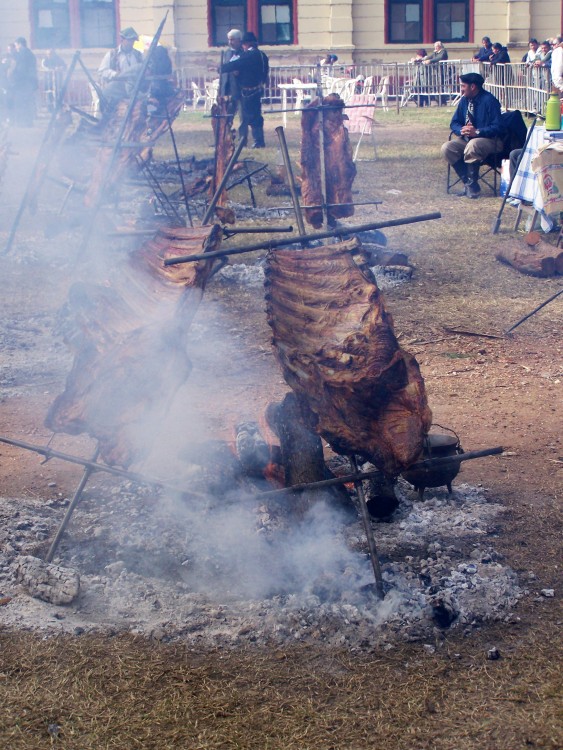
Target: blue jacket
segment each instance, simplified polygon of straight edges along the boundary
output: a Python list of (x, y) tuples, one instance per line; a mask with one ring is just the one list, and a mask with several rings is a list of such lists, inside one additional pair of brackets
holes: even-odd
[[(483, 88), (474, 100), (474, 127), (480, 131), (480, 137), (491, 138), (502, 137), (504, 134), (504, 128), (501, 119), (501, 109), (500, 102), (490, 93)], [(450, 125), (451, 130), (457, 135), (461, 136), (461, 128), (465, 126), (468, 101), (467, 97), (462, 97), (452, 118)]]

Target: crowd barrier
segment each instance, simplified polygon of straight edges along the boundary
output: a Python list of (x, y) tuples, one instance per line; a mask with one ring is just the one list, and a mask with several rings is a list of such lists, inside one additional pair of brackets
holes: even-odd
[[(346, 99), (357, 93), (379, 94), (376, 106), (400, 108), (410, 105), (424, 106), (429, 105), (446, 106), (455, 104), (460, 96), (459, 75), (469, 72), (480, 72), (485, 79), (485, 88), (496, 96), (504, 109), (530, 113), (543, 112), (551, 90), (550, 69), (531, 67), (523, 63), (494, 65), (478, 63), (467, 60), (450, 60), (430, 65), (408, 63), (379, 63), (349, 66), (339, 65), (327, 66), (303, 65), (272, 66), (264, 94), (264, 106), (271, 110), (282, 110), (282, 98), (290, 108), (303, 100), (303, 92), (287, 90), (285, 100), (279, 85), (315, 83), (320, 78), (324, 94), (336, 92)], [(218, 91), (215, 82), (218, 75), (201, 68), (182, 66), (175, 71), (176, 84), (186, 92), (186, 105), (197, 109), (200, 103), (193, 101), (194, 92)], [(67, 100), (70, 104), (88, 108), (92, 102), (92, 93), (86, 80), (75, 79), (70, 83)], [(51, 106), (56, 93), (55, 76), (41, 70), (39, 94), (42, 105)], [(208, 109), (202, 96), (201, 106)]]

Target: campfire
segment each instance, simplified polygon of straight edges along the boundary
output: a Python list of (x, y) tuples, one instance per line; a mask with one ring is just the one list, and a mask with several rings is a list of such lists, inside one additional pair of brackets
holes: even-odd
[[(96, 454), (87, 459), (3, 438), (7, 442), (84, 466), (84, 475), (46, 556), (29, 538), (9, 560), (19, 584), (33, 596), (37, 617), (49, 607), (73, 603), (75, 613), (65, 617), (65, 629), (84, 628), (88, 606), (96, 611), (87, 627), (108, 627), (135, 618), (137, 630), (160, 639), (180, 637), (216, 644), (318, 639), (358, 647), (367, 641), (422, 637), (436, 627), (465, 626), (475, 619), (506, 617), (520, 593), (511, 573), (496, 562), (494, 549), (476, 542), (475, 556), (464, 557), (456, 548), (456, 531), (480, 533), (501, 510), (470, 487), (459, 488), (453, 506), (445, 495), (462, 461), (500, 452), (501, 448), (435, 457), (428, 453), (432, 417), (418, 363), (398, 342), (391, 317), (369, 265), (374, 256), (362, 246), (361, 233), (439, 217), (438, 213), (355, 226), (340, 226), (337, 220), (354, 215), (352, 187), (355, 171), (339, 98), (315, 100), (303, 116), (301, 192), (306, 222), (323, 232), (306, 235), (291, 169), (286, 171), (300, 234), (271, 239), (272, 227), (262, 242), (229, 248), (227, 239), (243, 229), (224, 226), (237, 221), (225, 189), (242, 147), (235, 145), (224, 102), (213, 111), (216, 154), (210, 185), (210, 200), (201, 226), (178, 226), (179, 207), (170, 221), (152, 227), (148, 236), (116, 232), (130, 242), (130, 252), (107, 273), (72, 285), (59, 325), (74, 358), (65, 386), (50, 407), (44, 424), (55, 433), (86, 434), (96, 442)], [(274, 351), (289, 391), (255, 419), (232, 424), (232, 440), (207, 439), (186, 441), (179, 449), (180, 475), (154, 478), (144, 467), (157, 441), (159, 423), (169, 413), (180, 390), (188, 388), (192, 366), (189, 334), (209, 283), (216, 280), (229, 255), (267, 248), (264, 295)], [(156, 133), (137, 110), (123, 105), (107, 132), (125, 138), (129, 148), (118, 154), (103, 144), (83, 204), (95, 208), (126, 168), (146, 162), (152, 180), (160, 173), (149, 152)], [(418, 472), (415, 488), (438, 487), (420, 510), (405, 479)], [(107, 479), (94, 489), (90, 479), (112, 473), (122, 484), (109, 490)], [(160, 129), (169, 129), (181, 102), (175, 96)], [(65, 530), (79, 501), (80, 529)], [(491, 610), (484, 606), (491, 586), (497, 598)], [(37, 525), (32, 504), (26, 510), (32, 530)], [(371, 518), (392, 519), (392, 524), (373, 526)], [(130, 121), (122, 130), (126, 107)]]

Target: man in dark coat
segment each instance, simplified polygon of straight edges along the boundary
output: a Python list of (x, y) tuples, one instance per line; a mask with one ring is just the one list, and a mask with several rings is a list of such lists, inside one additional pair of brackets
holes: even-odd
[(488, 60), (492, 64), (496, 64), (500, 63), (505, 64), (510, 63), (510, 57), (507, 48), (502, 46), (502, 43), (497, 42), (492, 45), (492, 53)]
[(238, 58), (221, 66), (221, 73), (227, 73), (238, 72), (241, 100), (241, 124), (238, 131), (240, 138), (247, 137), (249, 125), (254, 139), (253, 148), (265, 148), (263, 125), (264, 121), (261, 111), (261, 100), (268, 77), (269, 69), (268, 57), (259, 49), (256, 37), (253, 32), (246, 32), (242, 38), (243, 54)]
[(501, 119), (501, 103), (491, 94), (483, 89), (484, 79), (479, 73), (469, 73), (460, 76), (462, 96), (450, 124), (453, 137), (441, 147), (442, 156), (454, 169), (465, 185), (464, 195), (471, 198), (478, 198), (480, 193), (479, 178), (479, 166), (490, 154), (502, 152), (503, 140), (504, 129)]
[(480, 49), (476, 52), (473, 58), (473, 62), (489, 62), (489, 58), (493, 53), (491, 39), (487, 36), (482, 37), (482, 45)]
[(24, 127), (32, 127), (36, 113), (36, 94), (38, 87), (37, 60), (35, 56), (27, 46), (26, 38), (18, 37), (14, 43), (15, 48), (14, 63), (9, 75), (9, 90), (13, 111), (14, 124)]

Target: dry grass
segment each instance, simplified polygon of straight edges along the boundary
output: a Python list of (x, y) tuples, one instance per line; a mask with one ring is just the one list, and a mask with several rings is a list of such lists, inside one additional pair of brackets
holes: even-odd
[(499, 637), (500, 661), (487, 661), (484, 646), (474, 637), (446, 643), (431, 657), (419, 645), (403, 646), (392, 652), (359, 655), (298, 648), (262, 653), (249, 651), (201, 653), (127, 637), (62, 637), (46, 640), (24, 633), (3, 633), (0, 732), (2, 746), (13, 750), (58, 747), (68, 750), (218, 748), (358, 749), (363, 748), (393, 748), (397, 750), (507, 750), (560, 747), (563, 736), (558, 707), (561, 682), (553, 657), (556, 646), (556, 629), (546, 626), (525, 635), (490, 631), (487, 638)]

